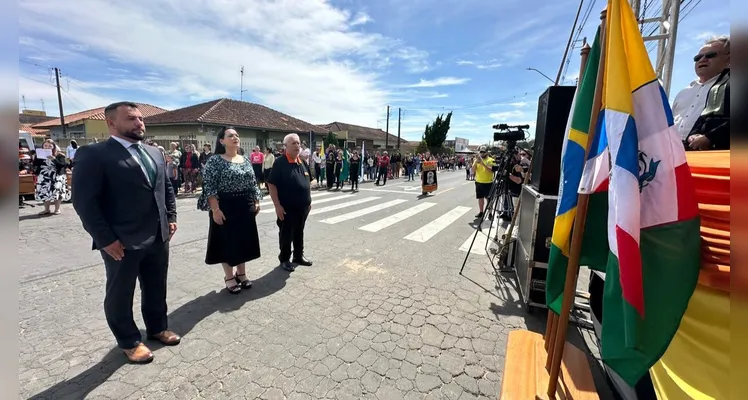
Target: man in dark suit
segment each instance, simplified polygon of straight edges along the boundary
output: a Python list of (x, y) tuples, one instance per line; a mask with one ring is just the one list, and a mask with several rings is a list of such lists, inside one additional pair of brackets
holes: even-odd
[(143, 117), (136, 103), (120, 102), (105, 107), (105, 117), (111, 138), (107, 141), (81, 147), (76, 154), (76, 165), (72, 178), (73, 205), (82, 222), (83, 228), (93, 237), (93, 250), (100, 250), (106, 268), (106, 293), (104, 303), (106, 319), (120, 347), (132, 363), (148, 363), (154, 358), (149, 348), (141, 342), (142, 337), (133, 319), (132, 310), (136, 279), (140, 282), (142, 298), (141, 310), (149, 339), (157, 340), (166, 345), (177, 345), (182, 338), (168, 329), (166, 297), (167, 272), (169, 259), (169, 241), (177, 229), (175, 196), (170, 182), (165, 175), (165, 158), (157, 148), (141, 144), (145, 133)]

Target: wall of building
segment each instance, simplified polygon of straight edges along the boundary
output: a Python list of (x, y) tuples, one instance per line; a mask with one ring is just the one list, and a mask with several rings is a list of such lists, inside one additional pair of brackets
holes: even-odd
[(101, 139), (108, 138), (109, 136), (108, 128), (105, 120), (85, 120), (83, 124), (86, 138), (92, 139), (93, 138)]

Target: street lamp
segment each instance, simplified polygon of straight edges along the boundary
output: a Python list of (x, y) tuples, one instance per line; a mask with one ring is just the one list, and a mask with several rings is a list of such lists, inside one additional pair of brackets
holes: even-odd
[(529, 67), (526, 69), (529, 70), (534, 71), (538, 73), (547, 79), (552, 83), (555, 85), (555, 81), (546, 75), (542, 72), (537, 69)]

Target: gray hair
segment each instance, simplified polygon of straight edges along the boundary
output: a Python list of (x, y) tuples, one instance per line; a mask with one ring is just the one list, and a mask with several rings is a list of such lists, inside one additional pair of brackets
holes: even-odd
[(705, 45), (711, 45), (715, 43), (721, 43), (723, 44), (723, 48), (725, 52), (729, 52), (730, 50), (730, 37), (726, 35), (722, 35), (720, 36), (714, 36), (710, 38), (705, 41)]
[(286, 145), (287, 145), (290, 140), (294, 138), (295, 138), (300, 141), (300, 139), (298, 135), (294, 133), (292, 133), (287, 135), (286, 135), (283, 140), (283, 144)]

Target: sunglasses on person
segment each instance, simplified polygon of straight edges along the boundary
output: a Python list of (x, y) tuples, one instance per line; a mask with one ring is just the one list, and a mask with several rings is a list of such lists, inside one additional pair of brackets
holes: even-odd
[(713, 52), (709, 52), (702, 54), (697, 54), (697, 55), (693, 57), (694, 62), (698, 62), (703, 58), (707, 59), (711, 59), (716, 57), (721, 53), (719, 52), (715, 51)]

